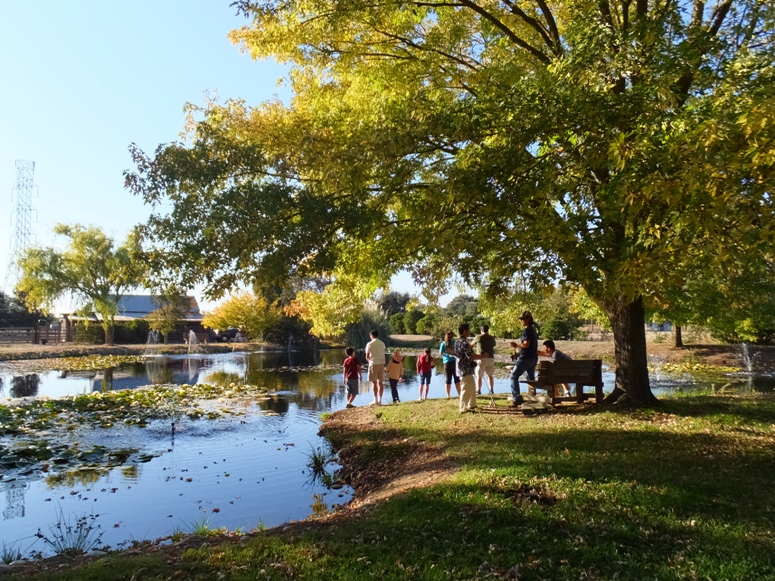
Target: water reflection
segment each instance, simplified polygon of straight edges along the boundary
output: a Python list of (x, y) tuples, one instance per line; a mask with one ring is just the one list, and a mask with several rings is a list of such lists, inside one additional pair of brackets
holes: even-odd
[(16, 376), (11, 379), (10, 396), (16, 398), (37, 396), (40, 384), (40, 377), (36, 374), (30, 374), (22, 376)]

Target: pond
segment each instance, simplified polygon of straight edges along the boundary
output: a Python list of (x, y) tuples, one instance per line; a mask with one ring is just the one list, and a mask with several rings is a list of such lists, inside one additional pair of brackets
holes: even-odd
[[(111, 370), (97, 371), (0, 371), (0, 403), (11, 407), (30, 398), (57, 398), (152, 385), (175, 384), (228, 386), (248, 384), (268, 389), (265, 395), (234, 400), (214, 399), (200, 403), (202, 415), (219, 408), (230, 412), (194, 419), (179, 414), (174, 421), (156, 418), (141, 424), (99, 424), (60, 420), (61, 429), (41, 428), (40, 433), (20, 433), (0, 437), (0, 447), (6, 452), (25, 443), (32, 449), (42, 439), (52, 445), (48, 460), (21, 462), (23, 454), (14, 449), (16, 462), (5, 462), (0, 480), (0, 493), (3, 497), (0, 536), (5, 545), (28, 555), (48, 550), (35, 535), (39, 528), (45, 535), (60, 520), (87, 517), (102, 533), (101, 544), (117, 547), (133, 541), (151, 540), (203, 526), (246, 531), (308, 517), (319, 508), (330, 509), (351, 499), (352, 491), (344, 485), (327, 486), (312, 477), (309, 466), (312, 451), (327, 451), (327, 443), (317, 435), (323, 413), (344, 408), (346, 401), (340, 366), (344, 355), (340, 350), (300, 353), (239, 353), (148, 357), (144, 362), (122, 365)], [(695, 389), (773, 389), (773, 380), (729, 373), (703, 382), (684, 374), (655, 371), (652, 383), (658, 396)], [(402, 401), (418, 400), (418, 381), (414, 371), (415, 357), (404, 357), (406, 376), (398, 391)], [(509, 393), (507, 369), (500, 367), (495, 382), (495, 393)], [(445, 397), (440, 366), (431, 384), (430, 398)], [(355, 405), (367, 405), (373, 400), (364, 382)], [(611, 390), (615, 379), (609, 371), (603, 376), (607, 392)], [(390, 400), (388, 386), (383, 402)], [(83, 451), (73, 458), (72, 449)]]

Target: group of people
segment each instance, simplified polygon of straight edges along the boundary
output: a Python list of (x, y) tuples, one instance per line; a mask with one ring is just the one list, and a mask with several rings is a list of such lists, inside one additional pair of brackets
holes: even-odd
[[(381, 405), (384, 391), (384, 375), (387, 374), (391, 389), (391, 395), (394, 403), (399, 403), (398, 384), (403, 382), (403, 357), (399, 350), (395, 350), (391, 356), (390, 361), (385, 364), (386, 345), (379, 338), (378, 330), (371, 330), (370, 335), (370, 341), (366, 344), (365, 352), (368, 363), (367, 379), (371, 384), (374, 397), (373, 405)], [(359, 385), (363, 380), (363, 374), (361, 365), (352, 347), (348, 347), (346, 351), (347, 357), (343, 364), (343, 379), (347, 389), (347, 408), (354, 407), (354, 401), (359, 391)], [(430, 349), (425, 349), (424, 353), (417, 358), (417, 372), (420, 378), (419, 398), (421, 401), (427, 399), (433, 370), (435, 363)]]
[[(446, 333), (439, 347), (444, 369), (446, 397), (451, 399), (451, 387), (454, 382), (459, 399), (459, 411), (463, 413), (476, 411), (476, 396), (480, 395), (485, 376), (489, 384), (490, 395), (494, 393), (494, 360), (496, 342), (487, 325), (483, 325), (472, 343), (468, 340), (472, 335), (469, 324), (463, 323), (458, 327), (459, 339), (455, 341), (455, 334), (451, 331)], [(524, 401), (519, 389), (519, 378), (524, 372), (533, 381), (539, 355), (549, 357), (554, 360), (571, 359), (568, 355), (556, 350), (554, 342), (550, 340), (544, 341), (542, 350), (538, 348), (538, 339), (532, 315), (529, 311), (524, 311), (520, 317), (523, 329), (519, 342), (512, 341), (510, 345), (519, 351), (511, 375), (512, 407), (520, 406)], [(399, 350), (395, 350), (386, 365), (386, 346), (379, 338), (378, 330), (372, 330), (365, 351), (368, 364), (367, 377), (372, 386), (374, 398), (373, 405), (381, 405), (384, 387), (384, 376), (387, 372), (394, 404), (400, 401), (397, 387), (403, 380), (403, 358)], [(363, 376), (361, 365), (352, 347), (347, 347), (343, 369), (343, 379), (347, 387), (347, 408), (353, 407)], [(420, 379), (419, 401), (427, 399), (433, 370), (435, 363), (429, 348), (417, 358), (417, 372)], [(569, 395), (568, 386), (562, 385), (565, 395)]]

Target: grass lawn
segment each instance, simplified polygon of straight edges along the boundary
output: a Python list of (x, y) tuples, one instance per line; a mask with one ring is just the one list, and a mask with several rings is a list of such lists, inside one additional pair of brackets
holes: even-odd
[(361, 460), (400, 465), (418, 442), (441, 447), (460, 468), (455, 475), (437, 484), (396, 495), (369, 509), (331, 519), (256, 533), (247, 540), (221, 539), (204, 546), (141, 549), (133, 555), (114, 554), (100, 560), (59, 569), (25, 574), (23, 578), (88, 580), (151, 579), (409, 579), (629, 579), (775, 580), (775, 395), (670, 398), (655, 409), (631, 411), (589, 406), (534, 417), (486, 413), (459, 415), (455, 401), (436, 400), (337, 412), (338, 421), (347, 420), (347, 413), (377, 415), (379, 428), (332, 436), (336, 443), (357, 450)]

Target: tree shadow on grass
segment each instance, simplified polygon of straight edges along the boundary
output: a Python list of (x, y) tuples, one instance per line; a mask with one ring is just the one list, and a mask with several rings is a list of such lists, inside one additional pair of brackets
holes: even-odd
[(672, 414), (683, 417), (693, 417), (700, 418), (704, 417), (733, 416), (747, 422), (754, 422), (768, 425), (775, 423), (775, 394), (769, 393), (752, 393), (743, 395), (704, 395), (663, 398), (653, 407), (641, 410), (613, 405), (606, 405), (602, 406), (587, 404), (580, 408), (568, 407), (557, 407), (552, 413), (560, 415), (579, 415), (592, 416), (611, 413), (626, 416), (634, 413), (644, 417), (648, 414)]

